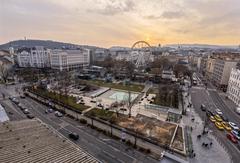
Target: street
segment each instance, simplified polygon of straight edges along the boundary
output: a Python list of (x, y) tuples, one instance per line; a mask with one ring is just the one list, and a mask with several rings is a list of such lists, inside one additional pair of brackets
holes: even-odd
[[(215, 109), (220, 108), (218, 109), (222, 110), (223, 114), (229, 118), (229, 120), (234, 122), (238, 124), (239, 120), (237, 117), (236, 113), (232, 112), (228, 107), (226, 107), (215, 90), (206, 90), (205, 87), (192, 87), (191, 90), (192, 102), (194, 107), (196, 111), (202, 119), (203, 121), (206, 117), (206, 113), (201, 110), (200, 108), (201, 104), (205, 104), (205, 105), (209, 111), (215, 112)], [(239, 158), (240, 152), (236, 145), (231, 142), (231, 141), (227, 139), (226, 135), (226, 131), (221, 131), (216, 128), (214, 124), (210, 121), (208, 122), (208, 126), (215, 136), (219, 141), (226, 148), (232, 159), (234, 163), (238, 163), (239, 162)]]
[[(132, 148), (117, 140), (108, 137), (99, 132), (70, 118), (66, 116), (62, 117), (57, 117), (52, 113), (45, 114), (45, 111), (48, 107), (41, 104), (27, 97), (24, 99), (18, 97), (17, 99), (24, 105), (28, 108), (30, 112), (45, 123), (59, 131), (62, 134), (67, 137), (70, 132), (76, 132), (80, 137), (78, 141), (72, 141), (77, 144), (82, 148), (100, 160), (104, 162), (118, 163), (145, 162), (147, 163), (152, 162), (158, 162), (158, 161)], [(26, 117), (18, 107), (6, 98), (0, 101), (0, 102), (5, 108), (9, 116), (10, 120), (18, 120), (26, 118)], [(9, 96), (14, 94), (8, 92), (4, 89), (4, 93)], [(11, 114), (8, 113), (11, 112)]]

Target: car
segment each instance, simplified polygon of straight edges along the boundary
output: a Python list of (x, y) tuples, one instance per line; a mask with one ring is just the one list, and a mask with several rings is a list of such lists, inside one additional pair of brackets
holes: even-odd
[(70, 138), (74, 140), (78, 140), (79, 139), (79, 135), (77, 133), (71, 132), (70, 134), (69, 132), (69, 136), (68, 134), (69, 138)]
[(222, 115), (223, 114), (221, 110), (220, 109), (216, 109), (215, 111), (218, 115)]
[(127, 109), (125, 108), (120, 108), (121, 111), (127, 111)]
[(231, 122), (229, 122), (229, 124), (233, 130), (239, 130), (239, 128), (235, 123)]
[(48, 114), (48, 109), (46, 109), (45, 112), (45, 114)]
[(27, 118), (32, 119), (36, 117), (33, 115), (34, 114), (29, 113), (28, 115), (27, 113)]
[(79, 104), (84, 105), (85, 105), (85, 102), (81, 102), (83, 101), (79, 102)]
[(30, 113), (28, 109), (24, 109), (23, 112), (25, 114), (29, 114)]
[(21, 96), (19, 97), (24, 99), (25, 97), (25, 95), (21, 94), (23, 95), (19, 95)]
[(231, 132), (239, 141), (240, 139), (240, 135), (239, 131), (235, 130), (232, 130)]
[(64, 115), (58, 111), (55, 111), (55, 116), (60, 117), (62, 117)]
[(206, 111), (206, 107), (203, 103), (201, 106), (201, 110), (204, 111)]
[(217, 114), (213, 117), (219, 122), (223, 122), (222, 121), (221, 117)]
[(94, 100), (89, 101), (92, 103), (96, 103), (96, 101)]
[(224, 130), (231, 131), (232, 129), (228, 123), (226, 122), (221, 122), (222, 126), (226, 129)]
[(215, 122), (216, 127), (220, 130), (224, 130), (224, 128), (220, 122)]
[(13, 103), (18, 104), (19, 104), (19, 101), (15, 98), (13, 98), (12, 101)]
[(216, 118), (215, 120), (214, 116), (211, 116), (209, 117), (210, 121), (215, 123), (216, 122)]
[(53, 111), (53, 109), (49, 108), (51, 109), (47, 109), (48, 111), (48, 113), (52, 113)]
[(229, 133), (226, 135), (228, 139), (234, 143), (236, 143), (237, 145), (238, 142), (236, 138), (232, 133)]
[(208, 117), (213, 116), (214, 116), (214, 112), (213, 114), (210, 110), (206, 110), (206, 114)]

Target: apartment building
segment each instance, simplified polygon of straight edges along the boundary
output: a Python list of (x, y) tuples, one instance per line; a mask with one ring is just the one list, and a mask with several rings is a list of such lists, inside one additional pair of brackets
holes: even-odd
[(215, 60), (215, 63), (213, 68), (212, 79), (213, 84), (219, 88), (225, 89), (226, 90), (230, 76), (231, 71), (234, 67), (235, 69), (238, 62), (238, 60), (234, 60), (230, 59), (230, 61), (228, 58), (222, 59), (220, 58)]
[(45, 48), (41, 46), (35, 46), (37, 47), (29, 48), (24, 48), (18, 49), (17, 54), (17, 60), (19, 67), (32, 67), (41, 68), (50, 67), (49, 57), (50, 51), (50, 50)]
[(212, 77), (213, 73), (216, 60), (215, 58), (210, 58), (212, 57), (208, 58), (207, 62), (206, 63), (206, 75), (207, 79), (212, 80)]
[(230, 79), (229, 79), (227, 91), (228, 97), (230, 99), (237, 105), (240, 106), (240, 65), (238, 69), (235, 69), (235, 68), (231, 70)]
[(50, 56), (50, 61), (51, 67), (52, 69), (56, 69), (61, 71), (66, 70), (71, 70), (81, 68), (88, 66), (89, 66), (90, 62), (90, 50), (86, 49), (70, 50), (66, 50), (59, 49), (55, 50), (52, 50)]

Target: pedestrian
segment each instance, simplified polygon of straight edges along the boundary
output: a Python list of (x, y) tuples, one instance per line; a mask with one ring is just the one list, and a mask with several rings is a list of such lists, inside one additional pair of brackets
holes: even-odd
[(210, 142), (210, 146), (212, 146), (212, 144), (214, 143)]

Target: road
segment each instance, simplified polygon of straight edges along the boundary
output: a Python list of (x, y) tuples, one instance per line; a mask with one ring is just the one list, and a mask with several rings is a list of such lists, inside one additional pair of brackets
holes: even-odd
[[(218, 94), (216, 95), (217, 92), (214, 93), (215, 90), (206, 90), (205, 87), (192, 87), (191, 89), (192, 103), (196, 111), (200, 116), (203, 120), (204, 120), (206, 116), (205, 112), (202, 112), (200, 108), (201, 104), (205, 104), (208, 109), (214, 112), (216, 108), (218, 108), (222, 110), (224, 115), (226, 115), (231, 121), (235, 122), (239, 122), (239, 118), (238, 120), (234, 112), (230, 111), (230, 109), (223, 104), (224, 103), (219, 100), (221, 100)], [(213, 123), (209, 122), (209, 128), (213, 131), (213, 135), (218, 139), (221, 144), (223, 144), (227, 150), (231, 157), (234, 163), (238, 163), (239, 161), (240, 152), (238, 148), (231, 142), (226, 138), (226, 132), (224, 131), (219, 131), (215, 126)]]
[[(120, 163), (130, 163), (137, 162), (150, 163), (148, 162), (154, 163), (159, 161), (152, 158), (147, 155), (136, 150), (115, 139), (111, 139), (108, 137), (91, 128), (81, 124), (78, 122), (66, 116), (60, 118), (55, 116), (54, 113), (45, 114), (45, 111), (48, 107), (37, 102), (29, 98), (22, 99), (18, 97), (19, 101), (27, 107), (31, 113), (35, 114), (34, 115), (45, 123), (59, 131), (62, 134), (67, 137), (70, 132), (75, 132), (79, 134), (80, 138), (78, 141), (72, 141), (88, 152), (103, 162)], [(16, 105), (6, 98), (0, 100), (0, 103), (4, 105), (7, 113), (8, 113), (10, 120), (20, 120), (26, 118), (26, 117)], [(12, 93), (7, 92), (7, 89), (4, 89), (4, 93), (9, 96), (12, 96)], [(14, 113), (11, 115), (9, 115), (9, 112)], [(2, 90), (1, 88), (0, 94)]]

